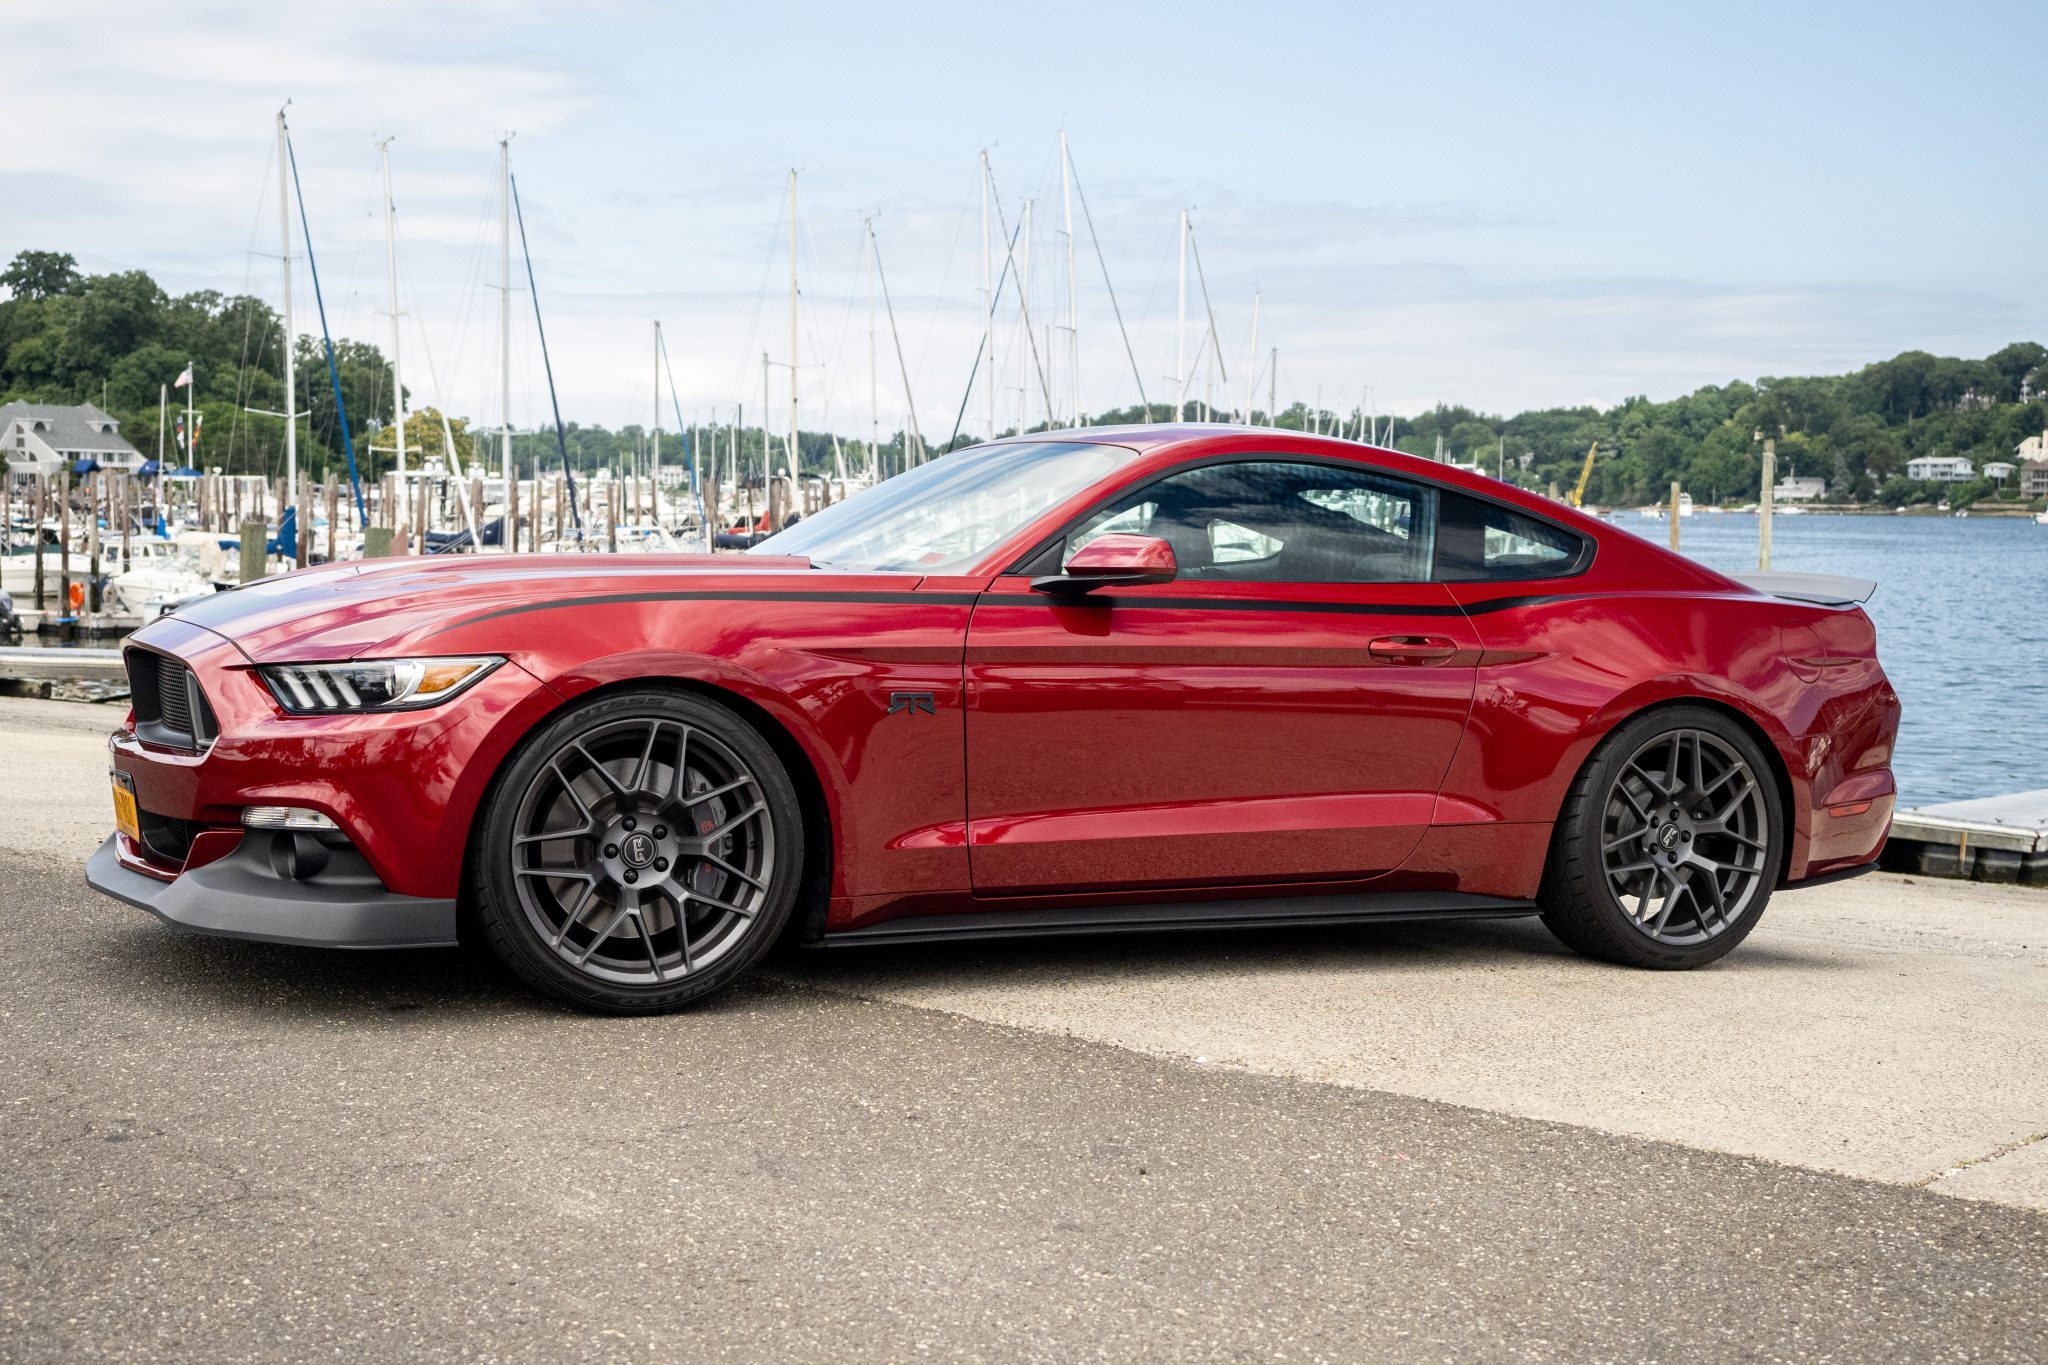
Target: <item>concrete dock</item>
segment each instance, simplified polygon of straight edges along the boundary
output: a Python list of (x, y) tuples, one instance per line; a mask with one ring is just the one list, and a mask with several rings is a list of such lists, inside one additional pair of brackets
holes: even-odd
[(0, 680), (53, 681), (88, 679), (101, 680), (125, 680), (120, 650), (112, 648), (17, 646), (0, 646)]
[(0, 1358), (311, 1356), (575, 1359), (1213, 1358), (2044, 1359), (2048, 1334), (2048, 891), (1886, 874), (1778, 897), (1747, 944), (1715, 968), (1688, 974), (1635, 973), (1569, 956), (1532, 921), (806, 952), (707, 1007), (665, 1020), (602, 1020), (560, 1012), (465, 953), (340, 954), (183, 937), (82, 887), (82, 861), (109, 825), (103, 738), (115, 708), (0, 700), (0, 887), (15, 945), (0, 966)]
[(2048, 789), (1929, 805), (1898, 812), (1891, 837), (1896, 851), (1910, 854), (1917, 869), (1932, 875), (1972, 878), (1980, 880), (2048, 884)]

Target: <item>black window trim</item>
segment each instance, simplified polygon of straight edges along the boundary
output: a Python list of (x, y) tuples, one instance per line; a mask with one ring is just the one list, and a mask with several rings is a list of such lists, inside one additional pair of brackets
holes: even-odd
[[(1590, 570), (1599, 549), (1596, 539), (1524, 507), (1488, 493), (1452, 486), (1431, 478), (1395, 471), (1370, 462), (1323, 455), (1276, 452), (1233, 452), (1202, 457), (1171, 466), (1139, 485), (1122, 487), (1097, 500), (1012, 562), (999, 576), (1058, 573), (1061, 566), (1055, 561), (1048, 568), (1043, 561), (1091, 518), (1129, 494), (1144, 491), (1165, 480), (1196, 469), (1234, 463), (1284, 463), (1314, 465), (1355, 472), (1362, 470), (1391, 480), (1416, 484), (1434, 493), (1431, 575), (1424, 580), (1399, 580), (1450, 584), (1521, 583), (1578, 577)], [(1536, 521), (1578, 542), (1580, 551), (1563, 570), (1534, 576), (1446, 580), (1438, 577), (1435, 559), (1441, 545), (1442, 494), (1462, 496)]]

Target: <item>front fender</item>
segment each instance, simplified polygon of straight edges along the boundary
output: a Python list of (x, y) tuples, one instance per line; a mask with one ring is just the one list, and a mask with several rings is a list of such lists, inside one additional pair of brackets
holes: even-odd
[(729, 694), (751, 705), (784, 730), (803, 753), (824, 790), (829, 806), (836, 810), (844, 799), (848, 781), (845, 767), (810, 711), (779, 687), (751, 669), (731, 661), (702, 654), (670, 650), (642, 649), (577, 663), (547, 678), (548, 685), (568, 703), (599, 689), (635, 683), (683, 683), (698, 689)]
[[(423, 653), (508, 652), (568, 703), (604, 688), (640, 682), (670, 682), (727, 698), (783, 733), (813, 774), (830, 824), (834, 896), (930, 895), (965, 891), (969, 884), (963, 828), (964, 736), (962, 661), (970, 598), (822, 589), (815, 592), (723, 596), (663, 591), (604, 600), (550, 599), (447, 624), (427, 637), (404, 640), (403, 649)], [(931, 698), (929, 710), (892, 709), (891, 699), (906, 691)]]

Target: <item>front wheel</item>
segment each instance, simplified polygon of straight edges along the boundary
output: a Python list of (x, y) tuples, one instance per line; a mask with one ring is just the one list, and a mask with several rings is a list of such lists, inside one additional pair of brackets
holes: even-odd
[(634, 691), (602, 697), (550, 720), (523, 745), (497, 785), (482, 818), (471, 867), (478, 922), (493, 950), (516, 974), (550, 995), (586, 1009), (638, 1015), (672, 1010), (724, 986), (759, 960), (787, 924), (802, 873), (804, 832), (794, 786), (774, 752), (754, 729), (725, 707), (698, 697), (658, 691)]
[(1701, 707), (1681, 706), (1653, 711), (1623, 725), (1603, 743), (1574, 782), (1561, 813), (1539, 897), (1544, 923), (1567, 945), (1590, 956), (1642, 968), (1681, 969), (1705, 965), (1728, 953), (1750, 932), (1764, 910), (1784, 863), (1782, 801), (1767, 758), (1747, 730), (1722, 713)]

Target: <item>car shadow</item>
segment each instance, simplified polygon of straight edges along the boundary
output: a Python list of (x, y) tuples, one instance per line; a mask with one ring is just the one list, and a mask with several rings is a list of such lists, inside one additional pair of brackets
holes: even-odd
[[(995, 986), (1031, 978), (1107, 990), (1152, 978), (1315, 973), (1382, 977), (1462, 969), (1491, 973), (1570, 970), (1633, 975), (1635, 970), (1580, 957), (1552, 938), (1535, 918), (1370, 925), (1138, 933), (844, 948), (791, 948), (771, 956), (766, 970), (687, 1008), (685, 1014), (714, 1014), (792, 1005), (800, 992)], [(176, 933), (146, 922), (123, 927), (100, 940), (99, 964), (121, 993), (198, 1007), (210, 1013), (278, 1017), (559, 1019), (564, 1013), (599, 1019), (537, 994), (480, 948), (343, 951)], [(1793, 946), (1747, 944), (1706, 971), (1811, 971), (1834, 960)]]
[[(177, 932), (143, 921), (103, 938), (101, 964), (128, 995), (141, 994), (156, 1003), (188, 1003), (214, 1013), (238, 1013), (297, 1018), (450, 1017), (547, 1020), (569, 1015), (592, 1020), (605, 1019), (554, 1001), (527, 986), (482, 949), (457, 948), (356, 951), (282, 945)], [(689, 1006), (690, 1013), (760, 1008), (766, 999), (790, 994), (789, 987), (760, 981)]]
[[(1227, 930), (1165, 931), (792, 950), (774, 960), (775, 971), (784, 979), (822, 989), (996, 984), (1021, 977), (1054, 978), (1069, 984), (1108, 986), (1140, 978), (1319, 972), (1335, 975), (1392, 976), (1460, 969), (1499, 972), (1578, 970), (1634, 976), (1639, 969), (1583, 957), (1561, 943), (1533, 917)], [(1839, 967), (1836, 958), (1789, 943), (1750, 941), (1702, 971), (1809, 971)]]

